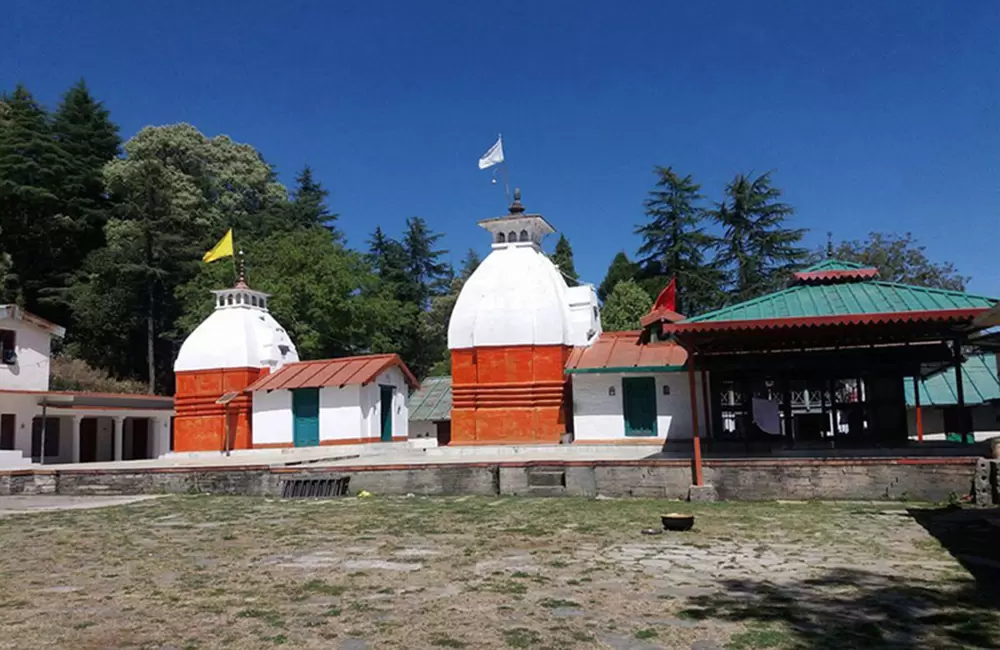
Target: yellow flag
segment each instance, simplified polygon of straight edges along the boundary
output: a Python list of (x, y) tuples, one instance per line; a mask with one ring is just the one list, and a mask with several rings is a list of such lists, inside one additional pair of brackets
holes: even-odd
[(233, 242), (233, 234), (231, 228), (218, 243), (209, 251), (203, 257), (203, 262), (210, 262), (227, 257), (231, 257), (234, 255)]

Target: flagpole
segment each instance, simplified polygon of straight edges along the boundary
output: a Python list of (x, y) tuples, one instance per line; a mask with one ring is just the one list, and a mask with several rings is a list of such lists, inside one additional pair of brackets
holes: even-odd
[(503, 168), (504, 183), (507, 202), (508, 207), (512, 203), (509, 180), (508, 172), (507, 168), (506, 161), (501, 164)]

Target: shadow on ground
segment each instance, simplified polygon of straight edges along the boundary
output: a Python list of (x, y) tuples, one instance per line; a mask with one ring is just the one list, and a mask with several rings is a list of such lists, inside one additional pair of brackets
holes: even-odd
[(994, 603), (1000, 605), (1000, 508), (984, 509), (948, 507), (930, 509), (911, 508), (906, 512), (942, 545), (974, 578), (979, 591), (992, 599)]
[[(841, 650), (845, 648), (923, 648), (939, 650), (965, 648), (996, 648), (1000, 637), (995, 602), (983, 596), (972, 581), (942, 582), (907, 579), (850, 569), (838, 569), (820, 577), (779, 585), (763, 580), (730, 580), (723, 583), (724, 595), (701, 596), (689, 599), (689, 608), (682, 613), (688, 618), (726, 620), (748, 624), (749, 631), (735, 647), (776, 647), (798, 650)], [(761, 644), (755, 642), (755, 635), (759, 635)]]
[[(926, 648), (939, 650), (965, 648), (1000, 648), (1000, 509), (910, 508), (906, 513), (922, 526), (972, 575), (968, 578), (916, 579), (852, 569), (836, 569), (822, 576), (791, 583), (776, 584), (765, 580), (730, 580), (723, 583), (722, 594), (692, 598), (686, 616), (697, 619), (725, 619), (750, 625), (743, 647), (779, 647), (800, 650), (830, 650), (846, 648)], [(753, 642), (756, 633), (764, 645)]]

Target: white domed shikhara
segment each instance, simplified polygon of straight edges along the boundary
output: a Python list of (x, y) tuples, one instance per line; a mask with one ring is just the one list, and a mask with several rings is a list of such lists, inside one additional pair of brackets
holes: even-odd
[(533, 345), (585, 346), (591, 344), (601, 330), (596, 295), (592, 285), (568, 287), (562, 275), (541, 249), (541, 238), (555, 230), (541, 215), (525, 214), (516, 192), (510, 215), (482, 221), (478, 224), (493, 234), (493, 250), (465, 283), (454, 308), (449, 324), (448, 347), (453, 350), (479, 347)]
[(174, 371), (179, 372), (231, 368), (268, 368), (274, 370), (286, 363), (299, 361), (296, 349), (287, 333), (267, 311), (268, 294), (252, 290), (241, 281), (233, 289), (215, 291), (215, 310), (187, 338), (182, 345), (174, 364)]

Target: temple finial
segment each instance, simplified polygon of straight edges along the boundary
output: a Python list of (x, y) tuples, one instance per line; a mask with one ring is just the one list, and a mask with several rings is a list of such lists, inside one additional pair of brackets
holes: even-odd
[(521, 202), (521, 193), (519, 188), (515, 188), (513, 201), (510, 206), (509, 210), (511, 214), (520, 214), (525, 212), (525, 208)]
[(239, 258), (238, 267), (238, 279), (234, 288), (241, 289), (249, 289), (246, 279), (245, 267), (244, 252), (243, 250), (239, 250), (238, 254)]

